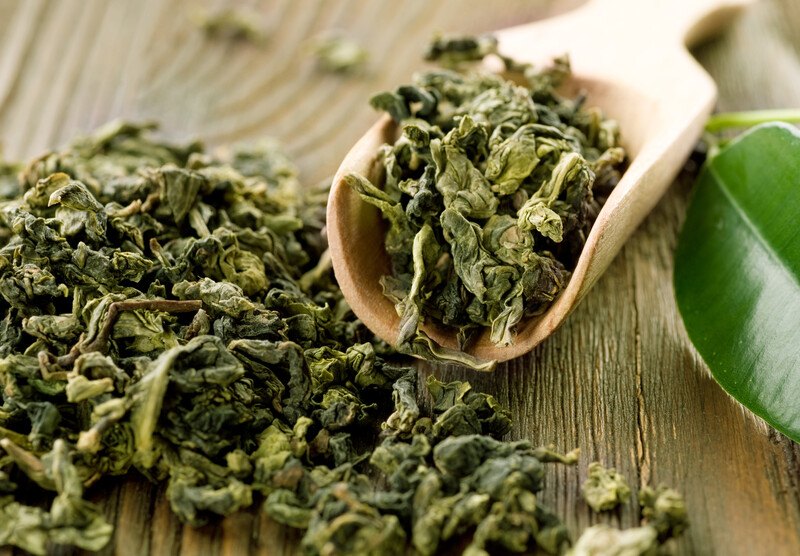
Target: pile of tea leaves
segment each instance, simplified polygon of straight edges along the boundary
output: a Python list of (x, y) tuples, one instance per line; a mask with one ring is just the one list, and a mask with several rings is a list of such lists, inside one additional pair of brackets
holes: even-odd
[[(491, 542), (504, 527), (518, 530), (514, 541), (521, 550), (533, 539), (555, 551), (566, 537), (556, 518), (534, 504), (546, 461), (556, 456), (523, 443), (496, 440), (510, 429), (509, 415), (493, 397), (473, 391), (468, 384), (428, 381), (434, 411), (423, 415), (417, 403), (417, 371), (390, 362), (391, 352), (363, 328), (349, 310), (333, 280), (323, 236), (325, 190), (300, 190), (294, 168), (270, 143), (233, 151), (221, 158), (202, 153), (200, 145), (175, 146), (147, 138), (148, 126), (115, 123), (29, 164), (15, 180), (15, 165), (6, 165), (2, 183), (0, 271), (0, 383), (3, 395), (0, 410), (0, 542), (43, 554), (49, 542), (99, 550), (113, 533), (97, 507), (83, 499), (84, 489), (106, 476), (123, 475), (135, 469), (155, 481), (166, 481), (170, 506), (182, 521), (199, 526), (215, 515), (228, 515), (263, 499), (264, 509), (276, 521), (307, 531), (302, 543), (307, 552), (345, 551), (398, 553), (410, 540), (421, 553), (432, 554), (443, 541), (478, 526), (475, 548)], [(50, 510), (25, 503), (33, 488), (52, 493)], [(383, 440), (373, 452), (368, 448), (378, 434)]]
[[(542, 314), (564, 288), (602, 203), (619, 180), (625, 158), (616, 122), (605, 119), (599, 109), (585, 107), (585, 95), (567, 99), (556, 90), (571, 74), (567, 57), (556, 59), (551, 67), (541, 69), (500, 56), (493, 37), (460, 37), (436, 39), (427, 56), (449, 68), (421, 73), (408, 85), (373, 96), (371, 106), (389, 114), (400, 130), (396, 142), (382, 146), (378, 157), (386, 171), (383, 183), (375, 184), (355, 173), (344, 178), (363, 200), (379, 208), (388, 225), (384, 246), (391, 260), (391, 274), (382, 278), (383, 293), (394, 302), (400, 319), (396, 348), (427, 359), (442, 359), (432, 350), (419, 349), (432, 343), (420, 326), (429, 321), (456, 331), (462, 351), (486, 331), (492, 344), (505, 347), (513, 343), (519, 321)], [(469, 66), (491, 55), (505, 64), (506, 76)]]
[[(269, 142), (216, 155), (204, 153), (199, 144), (177, 146), (150, 138), (152, 126), (116, 122), (24, 166), (6, 163), (0, 167), (0, 311), (0, 545), (14, 545), (40, 555), (54, 544), (98, 550), (108, 543), (114, 532), (98, 507), (83, 496), (96, 482), (136, 472), (165, 485), (170, 506), (182, 522), (197, 526), (259, 503), (274, 521), (305, 531), (301, 545), (306, 554), (402, 554), (410, 544), (419, 554), (433, 554), (466, 535), (466, 554), (481, 555), (497, 550), (563, 552), (570, 544), (565, 528), (538, 500), (547, 462), (575, 463), (577, 452), (563, 456), (525, 441), (501, 441), (511, 426), (510, 414), (492, 396), (473, 390), (467, 382), (444, 383), (430, 376), (419, 393), (416, 369), (398, 364), (398, 356), (355, 320), (334, 281), (323, 235), (326, 188), (299, 188), (294, 166)], [(593, 529), (583, 545), (638, 546), (650, 550), (677, 531), (665, 516), (661, 493), (651, 495), (652, 522), (667, 525), (637, 534)], [(591, 486), (592, 497), (604, 497), (604, 479)], [(427, 396), (426, 411), (417, 400)]]

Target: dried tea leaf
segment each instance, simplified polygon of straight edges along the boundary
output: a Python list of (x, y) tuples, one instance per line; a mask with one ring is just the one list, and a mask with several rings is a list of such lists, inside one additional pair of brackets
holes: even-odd
[(624, 477), (617, 473), (615, 469), (603, 467), (599, 462), (591, 462), (588, 467), (588, 476), (581, 488), (584, 498), (589, 506), (596, 512), (611, 510), (623, 503), (630, 497), (631, 491)]
[[(99, 507), (82, 499), (83, 493), (83, 479), (71, 460), (72, 456), (65, 441), (59, 438), (54, 442), (52, 450), (39, 459), (31, 456), (37, 463), (33, 465), (42, 476), (37, 482), (45, 482), (57, 493), (49, 512), (37, 507), (26, 506), (8, 497), (0, 497), (0, 512), (3, 516), (0, 527), (0, 545), (10, 544), (24, 549), (35, 554), (46, 554), (47, 543), (71, 545), (88, 550), (101, 550), (109, 541), (114, 529), (105, 519)], [(3, 439), (0, 444), (7, 451), (12, 450), (10, 441)]]
[[(630, 555), (653, 556), (662, 553), (662, 545), (672, 538), (678, 538), (688, 525), (686, 509), (682, 497), (675, 491), (662, 485), (656, 490), (645, 486), (639, 493), (639, 502), (642, 507), (643, 526), (622, 530), (616, 529), (605, 524), (595, 525), (585, 530), (572, 548), (566, 553), (570, 556), (625, 556)], [(614, 507), (629, 497), (630, 491), (624, 479), (615, 473), (613, 469), (607, 470), (595, 462), (590, 465), (590, 477), (584, 485), (584, 490), (587, 501), (597, 511)], [(590, 495), (595, 503), (590, 502)]]
[(571, 556), (655, 556), (658, 547), (656, 531), (652, 527), (646, 526), (622, 530), (616, 529), (604, 524), (599, 524), (588, 528), (582, 534), (574, 546), (567, 554)]
[(340, 35), (333, 35), (317, 38), (313, 45), (313, 52), (316, 58), (318, 66), (323, 70), (334, 73), (351, 74), (362, 71), (369, 59), (369, 51), (354, 40)]
[[(614, 122), (604, 120), (597, 109), (583, 107), (581, 99), (564, 99), (555, 89), (570, 73), (566, 58), (555, 59), (553, 67), (539, 70), (500, 56), (508, 71), (519, 75), (522, 85), (498, 75), (469, 69), (469, 64), (497, 54), (497, 41), (491, 37), (436, 37), (426, 57), (453, 69), (433, 71), (416, 76), (413, 84), (373, 96), (371, 106), (388, 113), (402, 130), (395, 144), (382, 146), (378, 156), (385, 169), (385, 182), (377, 185), (354, 173), (344, 177), (364, 201), (378, 208), (389, 225), (384, 244), (391, 261), (392, 273), (382, 279), (385, 294), (395, 303), (401, 319), (395, 348), (418, 357), (484, 368), (491, 365), (459, 358), (435, 345), (420, 327), (429, 322), (453, 328), (463, 349), (484, 328), (490, 328), (490, 341), (499, 346), (512, 345), (519, 322), (543, 313), (565, 286), (603, 197), (617, 184), (625, 158)], [(592, 190), (601, 190), (602, 196), (596, 199)]]
[(261, 23), (259, 14), (241, 7), (235, 8), (225, 8), (214, 12), (207, 10), (195, 10), (192, 14), (192, 18), (196, 24), (209, 38), (251, 42), (256, 44), (263, 43), (267, 38), (267, 34)]
[(642, 489), (639, 494), (639, 502), (642, 508), (642, 515), (646, 524), (654, 528), (658, 534), (659, 541), (663, 541), (669, 538), (680, 536), (688, 525), (687, 512), (683, 498), (678, 492), (661, 484), (656, 490), (649, 487)]
[[(569, 541), (562, 523), (536, 501), (548, 462), (574, 463), (578, 456), (500, 439), (511, 429), (510, 413), (494, 398), (462, 382), (443, 383), (431, 376), (420, 392), (416, 369), (398, 364), (400, 355), (371, 335), (352, 314), (335, 282), (323, 235), (325, 190), (300, 190), (295, 169), (270, 141), (216, 155), (202, 153), (199, 145), (175, 146), (148, 137), (152, 126), (116, 122), (30, 163), (23, 171), (12, 199), (0, 204), (0, 314), (0, 541), (41, 555), (58, 543), (96, 551), (106, 545), (113, 531), (97, 507), (83, 499), (84, 487), (99, 478), (137, 472), (166, 486), (168, 502), (181, 521), (197, 526), (256, 504), (277, 522), (303, 530), (302, 549), (308, 553), (404, 554), (409, 544), (422, 554), (433, 554), (463, 535), (473, 535), (466, 553), (483, 554), (506, 551), (562, 553)], [(391, 189), (381, 190), (359, 177), (351, 183), (394, 219), (392, 238), (395, 257), (405, 257), (413, 272), (385, 283), (408, 324), (403, 351), (487, 370), (494, 365), (435, 345), (416, 324), (432, 310), (453, 325), (477, 314), (508, 337), (520, 311), (517, 300), (531, 290), (537, 300), (554, 295), (549, 281), (564, 281), (566, 272), (548, 254), (534, 254), (515, 217), (508, 213), (477, 222), (454, 207), (483, 214), (497, 199), (474, 156), (487, 157), (493, 144), (487, 121), (502, 119), (510, 87), (479, 102), (481, 115), (445, 131), (421, 119), (408, 124), (403, 147), (387, 153), (388, 172), (397, 172)], [(676, 535), (680, 528), (674, 497), (659, 490), (642, 503), (654, 530)], [(468, 230), (482, 271), (458, 277), (453, 266), (473, 265), (473, 255), (449, 253), (439, 220), (446, 195), (448, 234)], [(423, 88), (398, 92), (406, 109), (432, 117), (445, 97)], [(424, 151), (432, 145), (441, 152), (460, 148), (462, 167), (449, 169)], [(575, 141), (550, 132), (536, 156), (555, 165), (552, 141)], [(514, 120), (524, 121), (531, 98), (511, 96)], [(516, 195), (527, 186), (523, 168), (503, 174), (507, 188), (520, 178)], [(417, 177), (406, 174), (412, 154), (428, 164)], [(449, 190), (458, 176), (467, 176), (467, 190)], [(45, 505), (28, 506), (26, 491), (34, 491)], [(432, 287), (439, 280), (450, 280), (442, 292)], [(524, 291), (510, 285), (516, 275)], [(551, 205), (557, 213), (564, 198)]]
[(486, 55), (497, 53), (497, 41), (493, 36), (487, 35), (478, 37), (468, 36), (440, 36), (434, 37), (425, 54), (425, 60), (438, 62), (444, 67), (457, 67), (465, 62), (481, 61)]

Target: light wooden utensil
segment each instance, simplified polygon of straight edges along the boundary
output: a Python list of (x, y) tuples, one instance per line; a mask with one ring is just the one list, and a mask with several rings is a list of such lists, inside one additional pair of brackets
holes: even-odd
[[(697, 141), (716, 100), (716, 88), (711, 78), (685, 49), (717, 32), (751, 0), (594, 0), (578, 9), (556, 18), (496, 31), (501, 53), (522, 61), (547, 64), (553, 57), (567, 52), (570, 57), (574, 74), (566, 92), (586, 91), (588, 97), (587, 106), (599, 106), (609, 118), (616, 119), (631, 163), (595, 221), (568, 285), (549, 309), (539, 317), (520, 322), (514, 344), (497, 348), (484, 333), (467, 352), (481, 358), (504, 361), (524, 354), (548, 337), (564, 320), (593, 285), (628, 238), (670, 185)], [(383, 248), (384, 227), (378, 210), (362, 201), (342, 180), (347, 173), (356, 172), (368, 177), (379, 187), (383, 177), (375, 157), (380, 144), (394, 142), (398, 129), (388, 117), (383, 117), (348, 152), (334, 179), (327, 210), (327, 232), (335, 274), (345, 297), (357, 316), (377, 335), (393, 344), (398, 332), (399, 318), (392, 302), (382, 295), (379, 277), (390, 273), (389, 259)], [(426, 322), (424, 330), (442, 346), (457, 347), (455, 332)]]

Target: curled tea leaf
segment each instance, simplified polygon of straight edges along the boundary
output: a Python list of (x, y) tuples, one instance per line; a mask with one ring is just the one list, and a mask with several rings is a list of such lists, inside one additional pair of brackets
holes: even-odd
[(356, 41), (339, 35), (318, 38), (313, 45), (313, 50), (320, 68), (326, 71), (345, 74), (358, 72), (363, 70), (366, 63), (369, 59), (369, 52)]
[(635, 556), (642, 556), (654, 554), (658, 545), (656, 538), (656, 531), (652, 528), (647, 526), (621, 530), (603, 524), (599, 524), (586, 529), (582, 534), (574, 546), (567, 554), (571, 556)]
[(655, 490), (649, 487), (642, 489), (639, 494), (639, 501), (642, 508), (642, 514), (646, 523), (657, 531), (659, 540), (663, 541), (668, 538), (680, 536), (688, 525), (687, 512), (683, 498), (677, 491), (662, 485)]
[(588, 468), (588, 477), (582, 486), (582, 493), (588, 505), (597, 512), (610, 510), (625, 502), (630, 495), (631, 491), (624, 477), (618, 474), (614, 468), (606, 469), (598, 462), (591, 462)]
[(486, 56), (497, 52), (497, 41), (493, 36), (485, 35), (480, 37), (464, 36), (435, 36), (424, 55), (426, 60), (435, 61), (446, 67), (456, 67), (465, 62), (479, 61)]
[(260, 23), (258, 14), (241, 8), (228, 8), (214, 12), (203, 10), (197, 10), (192, 15), (195, 23), (208, 37), (238, 41), (246, 41), (258, 44), (266, 40), (267, 34)]

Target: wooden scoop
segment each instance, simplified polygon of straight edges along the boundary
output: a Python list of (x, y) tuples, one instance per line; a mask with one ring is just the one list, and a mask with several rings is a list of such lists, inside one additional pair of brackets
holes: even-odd
[[(524, 354), (548, 337), (564, 320), (593, 285), (628, 238), (672, 182), (697, 141), (716, 100), (716, 88), (711, 78), (688, 53), (685, 47), (708, 37), (732, 19), (751, 0), (594, 0), (574, 11), (548, 20), (505, 29), (496, 33), (501, 53), (522, 61), (548, 64), (556, 55), (569, 54), (574, 75), (566, 93), (587, 92), (587, 106), (599, 106), (609, 118), (616, 119), (631, 163), (595, 221), (568, 285), (544, 315), (519, 322), (514, 343), (504, 348), (491, 344), (487, 331), (467, 351), (480, 358), (504, 361)], [(375, 157), (380, 144), (394, 142), (398, 129), (386, 116), (369, 129), (345, 157), (334, 179), (327, 210), (327, 229), (333, 267), (341, 289), (356, 315), (375, 333), (393, 345), (398, 333), (399, 318), (391, 301), (383, 296), (379, 279), (390, 272), (390, 263), (383, 247), (384, 226), (378, 210), (364, 202), (342, 180), (347, 173), (356, 172), (368, 177), (380, 188), (383, 176)], [(428, 322), (423, 328), (440, 345), (457, 348), (455, 332)]]

